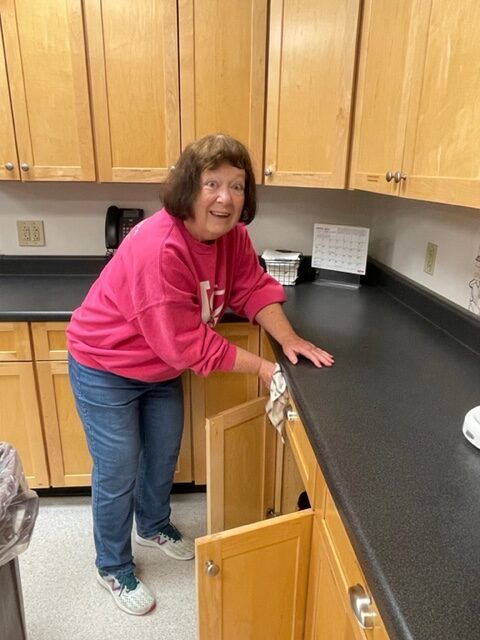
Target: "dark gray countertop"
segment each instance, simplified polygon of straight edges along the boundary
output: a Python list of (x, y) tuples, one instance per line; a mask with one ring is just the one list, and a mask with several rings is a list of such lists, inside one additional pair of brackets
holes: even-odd
[(465, 412), (480, 404), (480, 357), (378, 287), (364, 286), (354, 291), (309, 284), (290, 288), (285, 310), (297, 332), (335, 354), (335, 367), (318, 369), (304, 360), (294, 367), (275, 348), (316, 455), (392, 639), (439, 640), (477, 640), (480, 636), (480, 452), (464, 439), (462, 428)]
[(72, 312), (81, 302), (95, 279), (94, 275), (9, 275), (0, 277), (0, 321), (69, 321)]
[[(480, 356), (386, 293), (380, 286), (363, 286), (357, 291), (303, 284), (289, 288), (285, 310), (299, 334), (330, 350), (337, 360), (334, 368), (319, 370), (304, 360), (294, 367), (276, 349), (302, 419), (392, 640), (477, 640), (480, 636), (480, 600), (478, 596), (480, 573), (480, 453), (462, 435), (463, 416), (471, 408), (480, 404)], [(21, 276), (13, 261), (0, 260), (0, 321), (67, 321), (92, 284), (103, 263), (99, 258), (87, 262), (63, 263), (61, 259), (50, 261), (22, 260)], [(478, 344), (478, 322), (465, 319), (470, 344)]]

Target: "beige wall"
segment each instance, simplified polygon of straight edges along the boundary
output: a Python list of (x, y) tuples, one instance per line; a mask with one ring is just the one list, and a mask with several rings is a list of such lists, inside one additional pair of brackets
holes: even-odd
[[(311, 254), (313, 226), (316, 222), (358, 225), (371, 227), (370, 255), (402, 274), (467, 309), (477, 277), (480, 288), (480, 262), (475, 261), (480, 252), (480, 214), (478, 210), (408, 200), (356, 191), (259, 187), (259, 214), (249, 230), (259, 254), (264, 248), (291, 249)], [(104, 219), (109, 204), (144, 208), (148, 215), (160, 208), (159, 185), (132, 185), (35, 183), (31, 184), (0, 184), (0, 255), (104, 255)], [(16, 237), (16, 220), (44, 220), (46, 246), (38, 248), (19, 248)], [(426, 245), (429, 241), (439, 245), (433, 277), (423, 272)]]

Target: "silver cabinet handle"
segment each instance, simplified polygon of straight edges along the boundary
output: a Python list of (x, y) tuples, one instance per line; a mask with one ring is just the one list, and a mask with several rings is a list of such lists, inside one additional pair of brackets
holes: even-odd
[(267, 168), (266, 170), (265, 168), (264, 174), (267, 178), (268, 177), (272, 176), (273, 172), (271, 168)]
[(374, 619), (376, 614), (371, 608), (372, 601), (361, 585), (357, 584), (358, 585), (351, 586), (348, 591), (349, 594), (351, 607), (358, 622), (363, 629), (370, 629), (374, 628)]
[(14, 164), (11, 162), (6, 162), (4, 166), (4, 168), (8, 171), (12, 171), (14, 168)]
[(29, 171), (29, 164), (25, 163), (22, 163), (20, 166), (21, 170), (25, 172)]
[(399, 171), (396, 171), (394, 175), (394, 180), (397, 184), (398, 183), (402, 180), (406, 180), (407, 178), (407, 176)]
[(286, 413), (287, 417), (287, 420), (290, 421), (297, 420), (299, 417), (297, 412), (292, 409), (288, 408)]
[(212, 577), (216, 576), (219, 572), (220, 571), (218, 565), (215, 564), (212, 560), (208, 560), (205, 564), (205, 570), (206, 574), (210, 577)]
[(392, 171), (387, 171), (386, 175), (385, 177), (387, 182), (391, 182), (391, 181), (394, 177), (394, 175)]

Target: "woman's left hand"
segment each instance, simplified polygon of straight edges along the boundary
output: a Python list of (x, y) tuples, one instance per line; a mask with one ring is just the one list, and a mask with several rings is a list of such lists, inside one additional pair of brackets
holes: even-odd
[(303, 339), (299, 335), (294, 335), (283, 342), (282, 347), (284, 352), (287, 357), (293, 364), (297, 364), (299, 354), (310, 360), (315, 366), (320, 367), (324, 366), (331, 367), (334, 363), (334, 357), (326, 351), (310, 342)]

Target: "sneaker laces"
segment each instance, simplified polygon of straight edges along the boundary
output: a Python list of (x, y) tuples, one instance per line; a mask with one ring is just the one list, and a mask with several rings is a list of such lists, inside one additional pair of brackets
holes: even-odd
[(182, 536), (178, 529), (171, 523), (168, 523), (165, 527), (160, 530), (160, 534), (169, 538), (175, 542), (176, 542), (182, 539)]
[(115, 576), (121, 587), (120, 593), (126, 588), (127, 592), (135, 590), (139, 582), (133, 572), (127, 574), (123, 574)]

